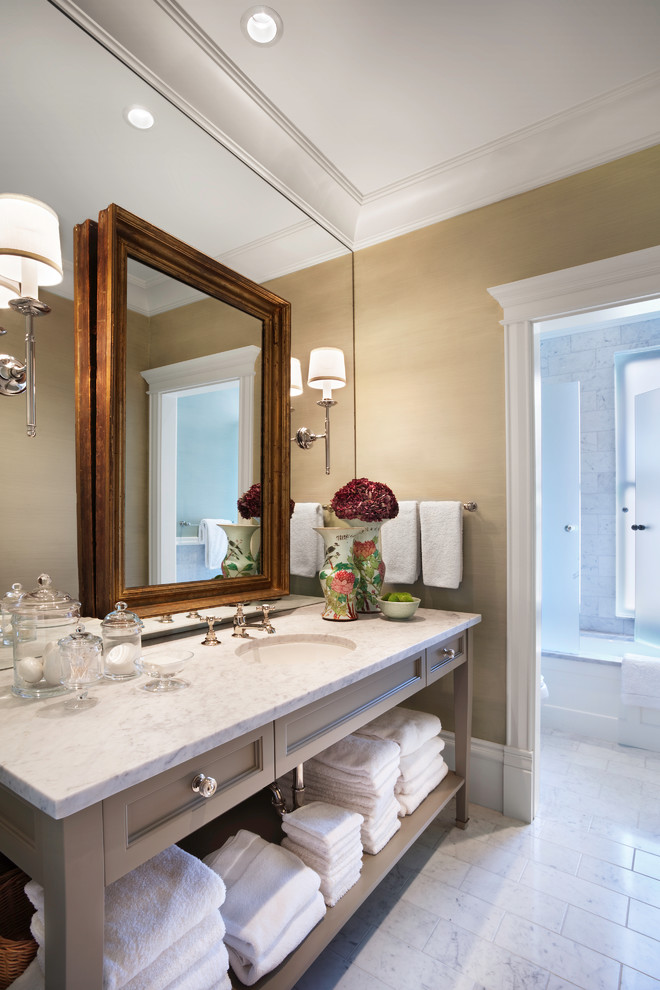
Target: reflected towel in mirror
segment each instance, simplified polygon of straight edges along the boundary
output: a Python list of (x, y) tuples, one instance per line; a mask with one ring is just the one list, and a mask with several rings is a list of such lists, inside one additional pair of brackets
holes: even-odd
[(323, 515), (321, 503), (305, 503), (297, 502), (290, 522), (290, 573), (295, 576), (308, 577), (316, 577), (323, 564), (324, 554), (323, 539), (314, 531), (314, 527), (323, 527)]
[(205, 545), (205, 567), (211, 569), (220, 567), (227, 551), (228, 541), (225, 531), (221, 528), (221, 524), (230, 524), (232, 520), (224, 519), (201, 518), (199, 528), (199, 541)]

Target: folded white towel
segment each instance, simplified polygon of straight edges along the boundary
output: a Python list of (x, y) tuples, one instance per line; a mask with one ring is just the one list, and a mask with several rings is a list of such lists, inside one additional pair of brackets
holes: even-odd
[(363, 825), (362, 837), (364, 852), (370, 855), (375, 855), (380, 852), (401, 827), (401, 824), (397, 801), (397, 813), (395, 818), (388, 817), (376, 828), (366, 831)]
[(415, 776), (425, 768), (433, 758), (444, 750), (445, 746), (445, 741), (437, 735), (423, 743), (417, 750), (400, 760), (400, 778), (406, 780)]
[(306, 833), (318, 843), (319, 848), (329, 851), (337, 847), (340, 842), (359, 834), (359, 829), (362, 823), (362, 816), (323, 802), (310, 802), (283, 817), (282, 829), (289, 834)]
[(428, 779), (432, 778), (443, 765), (444, 761), (442, 755), (438, 754), (432, 758), (426, 767), (413, 777), (407, 778), (400, 778), (395, 786), (395, 794), (397, 797), (402, 794), (416, 794), (425, 786)]
[(289, 953), (295, 950), (326, 913), (326, 906), (323, 896), (319, 890), (310, 901), (293, 917), (283, 929), (278, 941), (273, 945), (268, 953), (256, 959), (244, 954), (229, 942), (227, 945), (231, 967), (243, 984), (250, 986), (279, 965)]
[(433, 776), (429, 777), (424, 785), (419, 791), (414, 794), (399, 794), (398, 797), (401, 807), (401, 812), (403, 816), (412, 814), (422, 802), (438, 785), (447, 774), (449, 769), (446, 763), (443, 760), (443, 765), (437, 770)]
[(361, 874), (361, 870), (357, 870), (356, 872), (348, 876), (344, 880), (339, 881), (335, 884), (329, 884), (324, 881), (322, 883), (321, 892), (328, 907), (334, 907), (339, 900), (359, 881)]
[[(123, 986), (121, 990), (143, 990), (147, 985), (150, 990), (204, 990), (215, 984), (210, 977), (228, 971), (228, 962), (226, 948), (223, 942), (225, 927), (220, 911), (216, 909), (184, 935), (169, 946), (145, 969), (139, 972)], [(45, 928), (42, 911), (37, 911), (31, 918), (31, 931), (39, 947), (38, 956), (41, 968), (45, 969), (45, 959), (43, 950), (45, 946)], [(198, 970), (198, 965), (203, 961), (210, 957), (207, 964)]]
[(321, 857), (312, 850), (286, 836), (282, 840), (282, 846), (297, 855), (305, 864), (318, 873), (322, 881), (332, 879), (346, 871), (349, 866), (353, 868), (357, 864), (361, 863), (362, 853), (362, 847), (361, 838), (358, 836), (350, 848), (339, 857), (332, 859), (326, 859)]
[(361, 779), (356, 783), (356, 778), (351, 778), (332, 768), (317, 764), (310, 760), (305, 766), (305, 786), (314, 786), (317, 790), (327, 787), (329, 791), (338, 791), (354, 797), (357, 803), (362, 804), (367, 808), (375, 806), (383, 796), (392, 792), (395, 783), (399, 776), (398, 762), (382, 781), (376, 786), (370, 786), (366, 780)]
[(321, 752), (309, 762), (320, 763), (372, 781), (382, 772), (387, 773), (399, 759), (399, 751), (391, 740), (383, 740), (376, 742), (364, 738), (360, 729), (360, 735), (350, 734)]
[[(225, 886), (222, 880), (200, 861), (174, 844), (105, 888), (104, 969), (104, 990), (118, 990), (153, 963), (162, 953), (214, 911), (221, 907), (225, 899)], [(33, 880), (25, 886), (25, 892), (43, 919), (43, 888)]]
[(361, 814), (366, 817), (378, 817), (391, 800), (397, 777), (392, 776), (388, 789), (383, 793), (376, 796), (371, 796), (367, 793), (354, 792), (330, 781), (322, 781), (316, 782), (309, 774), (306, 786), (306, 793), (311, 800), (322, 800), (336, 804), (349, 810)]
[[(254, 962), (268, 958), (271, 951), (281, 938), (282, 934), (302, 909), (308, 905), (318, 891), (320, 884), (320, 877), (292, 853), (245, 830), (239, 830), (222, 848), (206, 857), (204, 862), (226, 879), (227, 893), (222, 912), (226, 927), (225, 942), (243, 957)], [(245, 855), (236, 855), (237, 847), (245, 850)]]
[(231, 520), (223, 519), (201, 518), (198, 533), (199, 541), (204, 544), (205, 550), (204, 555), (206, 568), (219, 568), (227, 552), (228, 540), (225, 531), (221, 528), (221, 524), (231, 523)]
[(386, 520), (381, 529), (382, 558), (385, 563), (387, 581), (393, 584), (413, 584), (418, 580), (420, 572), (420, 535), (418, 501), (399, 501), (399, 513), (394, 519)]
[(434, 714), (417, 711), (398, 706), (384, 713), (357, 731), (361, 735), (369, 737), (392, 740), (398, 743), (403, 757), (410, 755), (429, 739), (438, 735), (441, 730), (440, 719)]
[(447, 502), (420, 502), (420, 523), (423, 583), (428, 586), (451, 588), (458, 588), (462, 580), (463, 562), (462, 535), (463, 507), (461, 502), (445, 501)]
[[(285, 837), (298, 847), (304, 849), (314, 858), (314, 862), (307, 862), (307, 858), (301, 857), (304, 861), (321, 875), (334, 868), (335, 864), (351, 857), (361, 855), (360, 824), (357, 828), (354, 835), (348, 836), (339, 843), (329, 852), (306, 833), (292, 831)], [(365, 819), (359, 815), (360, 823)], [(292, 850), (299, 854), (296, 849)]]
[(656, 709), (660, 709), (660, 658), (650, 657), (637, 654), (625, 654), (621, 663), (621, 697), (624, 705), (636, 706)]
[(304, 503), (296, 502), (293, 514), (290, 521), (290, 574), (306, 577), (315, 577), (318, 573), (322, 566), (324, 557), (324, 545), (321, 537), (313, 527), (323, 527), (323, 511), (320, 503)]

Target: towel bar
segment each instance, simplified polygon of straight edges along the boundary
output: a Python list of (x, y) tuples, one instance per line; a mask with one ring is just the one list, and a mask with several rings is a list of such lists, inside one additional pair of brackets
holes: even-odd
[(473, 512), (477, 510), (478, 506), (476, 502), (471, 501), (463, 503), (463, 507), (466, 511)]

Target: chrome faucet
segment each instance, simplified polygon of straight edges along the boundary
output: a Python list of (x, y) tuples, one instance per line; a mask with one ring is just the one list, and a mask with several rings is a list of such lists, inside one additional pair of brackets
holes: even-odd
[(247, 630), (247, 622), (243, 610), (245, 603), (236, 603), (236, 613), (233, 619), (234, 630), (232, 634), (233, 637), (242, 638), (251, 638), (249, 633)]
[(276, 632), (270, 621), (270, 612), (273, 610), (274, 606), (269, 604), (261, 604), (256, 606), (256, 607), (262, 611), (262, 621), (252, 626), (252, 628), (262, 629), (271, 635)]

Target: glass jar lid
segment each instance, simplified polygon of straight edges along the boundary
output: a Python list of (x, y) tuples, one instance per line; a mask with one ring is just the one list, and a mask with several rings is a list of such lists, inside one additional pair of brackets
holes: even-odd
[(50, 576), (46, 574), (41, 574), (38, 579), (38, 586), (30, 592), (22, 593), (9, 607), (10, 611), (22, 616), (32, 616), (42, 619), (55, 618), (74, 617), (79, 616), (80, 602), (75, 600), (65, 592), (61, 592), (53, 588)]
[(7, 591), (0, 601), (0, 605), (6, 610), (10, 608), (17, 603), (18, 599), (23, 595), (22, 583), (14, 583), (9, 591)]
[(143, 628), (143, 623), (138, 615), (128, 610), (127, 604), (122, 601), (115, 603), (115, 609), (106, 615), (102, 621), (101, 626), (106, 629), (125, 632)]
[(102, 642), (101, 638), (91, 633), (85, 631), (85, 626), (81, 624), (76, 627), (75, 631), (58, 641), (58, 646), (65, 649), (71, 649), (79, 651), (85, 648), (94, 648), (98, 650), (102, 649)]

